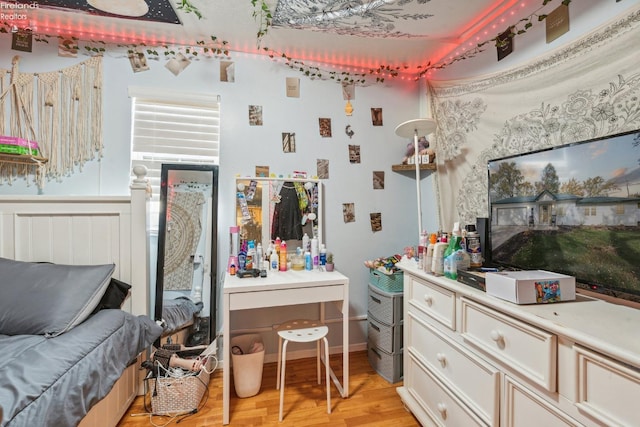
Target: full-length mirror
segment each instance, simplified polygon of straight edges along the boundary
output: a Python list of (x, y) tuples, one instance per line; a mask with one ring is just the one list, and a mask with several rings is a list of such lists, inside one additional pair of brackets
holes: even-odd
[(161, 204), (159, 222), (155, 309), (155, 320), (162, 320), (165, 331), (163, 335), (163, 344), (167, 342), (189, 346), (209, 345), (215, 333), (216, 305), (215, 282), (216, 278), (217, 240), (217, 199), (218, 167), (213, 165), (163, 164), (161, 172)]
[(315, 179), (289, 178), (236, 178), (236, 223), (240, 228), (240, 241), (253, 241), (261, 244), (265, 248), (278, 238), (287, 242), (287, 252), (295, 252), (298, 247), (303, 248), (303, 239), (306, 234), (310, 239), (317, 236), (319, 243), (323, 243), (322, 198), (322, 186), (320, 181)]

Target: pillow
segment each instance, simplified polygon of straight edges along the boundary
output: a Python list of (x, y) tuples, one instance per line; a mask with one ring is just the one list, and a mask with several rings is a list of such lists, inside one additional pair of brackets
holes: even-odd
[(93, 314), (104, 309), (120, 309), (125, 300), (129, 294), (129, 290), (131, 289), (131, 285), (111, 277), (110, 282), (102, 298), (92, 313)]
[(29, 334), (34, 335), (57, 336), (69, 330), (86, 319), (97, 305), (105, 292), (115, 268), (115, 264), (99, 265), (70, 265), (24, 262), (0, 258), (0, 334), (12, 335)]

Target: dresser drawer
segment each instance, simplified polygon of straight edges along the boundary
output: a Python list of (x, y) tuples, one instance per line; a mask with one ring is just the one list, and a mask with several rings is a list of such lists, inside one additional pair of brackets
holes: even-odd
[(605, 425), (628, 426), (640, 427), (640, 412), (637, 407), (640, 394), (640, 371), (628, 367), (581, 347), (576, 346), (578, 388), (577, 393), (578, 399), (576, 406), (581, 410)]
[(420, 406), (429, 416), (435, 425), (443, 427), (462, 427), (485, 426), (484, 422), (478, 417), (457, 397), (442, 383), (435, 378), (426, 368), (409, 353), (407, 356), (409, 359), (407, 366), (408, 372), (405, 372), (405, 377), (404, 384), (411, 396), (419, 402)]
[(388, 353), (394, 353), (398, 352), (402, 349), (403, 331), (402, 322), (395, 326), (390, 326), (378, 321), (378, 320), (369, 313), (368, 318), (368, 342), (374, 346), (382, 349)]
[(405, 278), (405, 298), (409, 298), (409, 305), (417, 309), (454, 331), (456, 327), (455, 322), (455, 293), (436, 284), (410, 276)]
[(499, 426), (500, 375), (499, 370), (469, 352), (440, 332), (435, 327), (416, 317), (412, 313), (408, 313), (405, 322), (408, 342), (412, 345), (407, 349), (415, 358), (421, 361), (444, 383), (453, 390), (490, 426)]
[(579, 427), (583, 425), (566, 415), (549, 403), (541, 399), (534, 393), (507, 376), (505, 376), (505, 412), (504, 423), (505, 427), (538, 427), (542, 426), (565, 427)]
[(461, 333), (464, 339), (468, 342), (514, 371), (551, 392), (556, 392), (557, 342), (557, 337), (554, 335), (467, 299), (463, 297), (461, 301)]
[(395, 325), (402, 319), (403, 299), (403, 293), (393, 293), (385, 292), (374, 286), (369, 283), (368, 312), (379, 321), (389, 325)]

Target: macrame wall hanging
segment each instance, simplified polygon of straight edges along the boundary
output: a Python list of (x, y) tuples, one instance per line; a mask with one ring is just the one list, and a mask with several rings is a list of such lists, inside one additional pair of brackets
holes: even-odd
[(72, 174), (76, 168), (81, 169), (86, 162), (102, 155), (102, 56), (96, 56), (62, 70), (44, 73), (22, 73), (18, 71), (19, 56), (13, 58), (11, 70), (0, 69), (0, 135), (19, 137), (37, 142), (43, 161), (21, 162), (0, 162), (0, 183), (11, 183), (16, 177), (26, 177), (33, 173), (33, 180), (39, 188), (43, 187), (45, 179), (61, 181), (63, 177)]

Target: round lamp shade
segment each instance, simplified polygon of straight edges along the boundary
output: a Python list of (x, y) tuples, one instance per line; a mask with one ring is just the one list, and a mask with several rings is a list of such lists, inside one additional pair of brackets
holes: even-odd
[(415, 136), (425, 136), (435, 131), (436, 127), (436, 122), (432, 119), (420, 118), (422, 119), (415, 119), (404, 122), (397, 126), (395, 130), (396, 135), (405, 138), (412, 138)]

